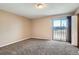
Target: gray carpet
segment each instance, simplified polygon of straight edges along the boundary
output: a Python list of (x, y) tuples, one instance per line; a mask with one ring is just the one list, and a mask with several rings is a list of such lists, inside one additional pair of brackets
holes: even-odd
[(66, 42), (52, 41), (54, 40), (49, 41), (45, 40), (41, 40), (37, 39), (39, 40), (33, 39), (28, 39), (30, 40), (26, 40), (16, 43), (10, 45), (0, 48), (0, 55), (79, 55), (78, 50), (79, 52), (79, 49), (73, 46)]

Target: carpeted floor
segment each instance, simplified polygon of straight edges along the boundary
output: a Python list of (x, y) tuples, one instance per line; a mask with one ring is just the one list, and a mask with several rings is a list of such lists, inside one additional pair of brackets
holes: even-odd
[(79, 52), (79, 49), (73, 46), (66, 42), (52, 41), (54, 40), (49, 41), (45, 40), (41, 40), (37, 39), (39, 40), (33, 39), (28, 39), (30, 40), (26, 40), (16, 43), (10, 45), (0, 48), (0, 55), (79, 55), (78, 50)]

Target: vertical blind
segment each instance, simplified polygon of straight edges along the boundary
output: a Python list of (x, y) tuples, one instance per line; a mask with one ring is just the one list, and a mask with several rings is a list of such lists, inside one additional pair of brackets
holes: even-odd
[(55, 40), (59, 40), (66, 41), (67, 37), (67, 33), (68, 25), (68, 21), (67, 17), (63, 17), (61, 18), (56, 18), (52, 19), (52, 26), (53, 38)]

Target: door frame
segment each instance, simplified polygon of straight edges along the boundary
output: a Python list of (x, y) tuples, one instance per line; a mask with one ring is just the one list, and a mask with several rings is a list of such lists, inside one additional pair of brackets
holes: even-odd
[(79, 49), (79, 13), (77, 16), (77, 46)]

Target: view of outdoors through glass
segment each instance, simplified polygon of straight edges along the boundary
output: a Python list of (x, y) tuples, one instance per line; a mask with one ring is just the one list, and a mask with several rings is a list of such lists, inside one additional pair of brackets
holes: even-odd
[(66, 41), (67, 37), (67, 31), (68, 25), (68, 21), (66, 17), (62, 17), (64, 18), (53, 19), (53, 24), (52, 22), (53, 28), (52, 26), (53, 30), (53, 35), (54, 33), (53, 38), (55, 40), (59, 40)]

